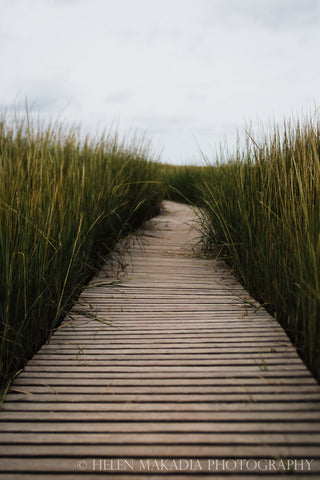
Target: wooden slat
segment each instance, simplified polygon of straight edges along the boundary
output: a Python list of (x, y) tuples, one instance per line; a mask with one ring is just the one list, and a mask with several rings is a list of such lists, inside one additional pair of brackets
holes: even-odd
[(234, 422), (241, 422), (254, 424), (256, 422), (271, 422), (272, 425), (278, 425), (275, 421), (280, 423), (287, 422), (320, 422), (320, 410), (306, 410), (304, 411), (300, 409), (284, 411), (268, 410), (263, 411), (251, 410), (245, 411), (227, 410), (223, 411), (223, 406), (221, 411), (214, 411), (214, 415), (208, 414), (208, 410), (200, 411), (190, 410), (172, 411), (148, 411), (144, 410), (140, 411), (119, 411), (115, 410), (109, 411), (41, 411), (16, 411), (5, 410), (0, 412), (0, 422), (15, 421), (23, 422), (34, 421), (39, 422), (43, 421), (48, 422), (70, 421), (89, 422), (127, 421), (134, 422), (159, 421), (170, 422), (179, 421), (190, 422), (190, 418), (194, 421), (208, 422), (208, 421), (233, 423)]
[[(288, 385), (278, 386), (273, 385), (253, 386), (205, 386), (201, 385), (181, 386), (145, 386), (139, 385), (139, 394), (214, 394), (214, 395), (247, 393), (248, 394), (296, 394), (297, 390), (297, 385), (290, 386)], [(24, 388), (12, 387), (8, 392), (26, 392), (34, 394), (46, 394), (50, 393), (59, 394), (87, 394), (93, 391), (92, 385), (83, 386), (59, 385), (52, 386), (52, 382), (46, 386), (29, 386), (25, 385)], [(137, 386), (118, 386), (106, 384), (102, 386), (96, 384), (94, 388), (95, 394), (103, 394), (107, 391), (113, 394), (136, 394), (137, 390)], [(318, 386), (305, 386), (299, 385), (299, 394), (304, 393), (313, 393), (319, 395)]]
[(229, 393), (205, 394), (207, 393), (191, 394), (184, 393), (178, 394), (161, 394), (157, 393), (151, 394), (145, 394), (140, 392), (129, 394), (114, 394), (111, 389), (105, 389), (106, 393), (99, 393), (59, 394), (55, 393), (31, 394), (15, 394), (9, 393), (7, 396), (7, 402), (18, 402), (22, 403), (35, 402), (70, 402), (74, 403), (91, 402), (95, 403), (120, 402), (137, 402), (141, 403), (160, 402), (176, 402), (180, 403), (185, 402), (228, 402), (232, 403), (237, 402), (246, 402), (250, 403), (259, 402), (295, 402), (304, 401), (307, 396), (309, 402), (313, 402), (320, 401), (320, 393), (310, 392), (307, 395), (303, 393), (253, 393), (249, 392), (241, 393)]
[[(302, 364), (297, 364), (293, 366), (291, 364), (273, 365), (266, 366), (262, 363), (253, 365), (243, 365), (241, 362), (240, 365), (225, 365), (207, 366), (205, 365), (192, 367), (192, 372), (197, 373), (210, 372), (213, 374), (220, 372), (226, 375), (232, 375), (241, 374), (245, 367), (246, 370), (254, 373), (263, 372), (267, 370), (272, 373), (278, 372), (283, 374), (287, 374), (287, 371), (295, 374), (298, 372), (306, 373), (307, 371), (306, 367)], [(58, 365), (33, 365), (29, 364), (25, 367), (25, 371), (32, 372), (87, 372), (102, 373), (106, 371), (106, 366), (88, 366), (85, 361), (78, 360), (80, 361), (74, 366)], [(131, 366), (133, 365), (121, 366), (108, 366), (107, 370), (111, 373), (131, 373), (135, 372), (144, 373), (165, 373), (174, 372), (177, 374), (190, 372), (190, 367), (186, 366), (172, 366), (168, 365), (160, 366)]]
[(307, 369), (294, 370), (290, 369), (285, 371), (281, 370), (264, 370), (254, 371), (246, 369), (242, 369), (238, 370), (234, 369), (228, 370), (224, 369), (213, 371), (207, 368), (200, 371), (190, 370), (176, 372), (171, 370), (158, 372), (138, 371), (134, 371), (110, 372), (105, 370), (98, 372), (87, 369), (83, 370), (79, 367), (74, 371), (62, 371), (57, 372), (53, 371), (29, 371), (26, 369), (20, 373), (18, 378), (37, 378), (41, 379), (46, 378), (75, 378), (89, 378), (110, 379), (117, 378), (121, 379), (126, 378), (155, 378), (159, 379), (166, 378), (183, 379), (187, 378), (194, 379), (192, 378), (219, 379), (247, 379), (251, 380), (257, 378), (266, 379), (266, 381), (275, 381), (279, 382), (282, 378), (297, 379), (308, 379), (316, 382), (310, 375)]
[(176, 432), (197, 433), (208, 432), (212, 434), (225, 433), (231, 433), (235, 434), (242, 433), (293, 433), (297, 434), (304, 433), (319, 433), (320, 423), (313, 420), (306, 423), (292, 421), (287, 423), (279, 422), (275, 423), (269, 422), (227, 422), (223, 423), (213, 422), (183, 422), (175, 423), (174, 421), (166, 422), (147, 421), (133, 422), (108, 422), (104, 421), (98, 422), (57, 422), (0, 422), (0, 432), (15, 432), (22, 433), (45, 432), (64, 433), (67, 431), (70, 433), (110, 433), (114, 432), (129, 433), (164, 433)]
[(249, 378), (202, 378), (192, 377), (184, 378), (122, 378), (86, 378), (70, 376), (65, 376), (45, 377), (45, 379), (30, 377), (25, 374), (19, 376), (15, 382), (15, 386), (28, 385), (34, 385), (38, 386), (45, 385), (45, 380), (49, 379), (50, 385), (64, 385), (70, 386), (74, 385), (89, 386), (114, 385), (127, 386), (185, 386), (210, 386), (214, 388), (219, 387), (225, 388), (232, 387), (249, 387), (253, 386), (282, 387), (287, 388), (287, 386), (294, 388), (305, 386), (312, 386), (318, 388), (314, 379), (310, 377), (288, 377), (290, 378), (282, 377), (280, 380), (269, 378), (270, 379), (257, 377)]
[[(76, 407), (78, 411), (86, 412), (125, 411), (141, 411), (145, 412), (154, 411), (164, 411), (177, 412), (182, 411), (190, 413), (190, 419), (194, 418), (192, 412), (202, 411), (211, 412), (248, 411), (252, 412), (295, 411), (299, 416), (299, 412), (320, 412), (319, 401), (314, 402), (303, 400), (296, 402), (278, 402), (275, 398), (273, 402), (244, 402), (241, 400), (228, 403), (222, 402), (213, 402), (207, 403), (202, 400), (196, 403), (188, 402), (178, 402), (172, 403), (164, 401), (162, 402), (134, 402), (130, 401), (122, 402), (78, 402)], [(55, 411), (75, 411), (75, 406), (73, 402), (65, 402), (61, 401), (57, 402), (36, 402), (32, 401), (28, 402), (8, 402), (2, 407), (4, 411), (46, 411), (50, 412)], [(309, 396), (305, 395), (304, 399)], [(58, 395), (54, 400), (57, 400)]]
[[(134, 237), (120, 242), (117, 251), (126, 270), (121, 271), (117, 262), (110, 261), (86, 288), (66, 319), (13, 382), (0, 413), (0, 480), (74, 480), (80, 478), (90, 480), (98, 476), (121, 480), (152, 480), (162, 478), (179, 480), (204, 478), (255, 479), (301, 478), (309, 473), (315, 478), (320, 475), (320, 389), (299, 357), (282, 328), (239, 284), (223, 261), (196, 257), (192, 249), (197, 242), (197, 233), (188, 227), (194, 216), (190, 207), (167, 202), (168, 212), (155, 218), (142, 234), (142, 242), (137, 242)], [(131, 470), (93, 471), (92, 461), (111, 457), (141, 459), (200, 459), (204, 468), (209, 459), (247, 459), (271, 458), (311, 459), (313, 463), (311, 472), (295, 473), (241, 469), (237, 466), (234, 471), (184, 471), (149, 471), (139, 469), (137, 465)], [(78, 461), (87, 461), (85, 469), (78, 468)]]
[[(270, 357), (266, 353), (263, 357), (265, 364), (262, 360), (262, 354), (258, 354), (254, 357), (249, 353), (248, 358), (240, 354), (235, 357), (229, 359), (227, 355), (221, 355), (211, 359), (205, 359), (200, 357), (199, 359), (180, 358), (179, 355), (173, 355), (173, 359), (168, 353), (168, 358), (164, 359), (158, 358), (162, 356), (155, 354), (153, 357), (135, 360), (134, 355), (129, 358), (123, 359), (119, 356), (115, 355), (106, 356), (102, 355), (89, 355), (59, 356), (53, 355), (48, 358), (44, 358), (38, 357), (30, 361), (30, 365), (79, 365), (79, 362), (86, 362), (86, 365), (101, 366), (108, 366), (127, 365), (131, 367), (136, 366), (163, 366), (173, 365), (176, 366), (217, 366), (230, 366), (234, 365), (238, 366), (257, 365), (267, 369), (273, 365), (278, 365), (287, 364), (291, 365), (300, 364), (300, 360), (296, 357), (290, 357), (289, 353), (284, 356), (274, 356)], [(119, 354), (131, 353), (126, 350), (121, 350)], [(166, 352), (161, 350), (160, 353), (165, 354)], [(201, 352), (195, 352), (196, 355)], [(186, 350), (182, 351), (187, 354)]]
[(157, 359), (164, 358), (168, 359), (177, 358), (209, 359), (221, 361), (220, 365), (223, 365), (223, 361), (234, 358), (238, 359), (255, 358), (269, 358), (271, 363), (271, 359), (289, 358), (292, 364), (301, 362), (299, 358), (294, 351), (281, 351), (283, 352), (272, 351), (272, 348), (265, 348), (265, 355), (259, 348), (259, 346), (256, 347), (256, 352), (251, 351), (249, 346), (238, 349), (233, 353), (233, 349), (221, 349), (217, 352), (215, 348), (203, 348), (203, 351), (198, 344), (198, 348), (192, 344), (186, 349), (187, 345), (172, 346), (172, 351), (167, 345), (163, 348), (157, 346), (147, 349), (140, 345), (132, 345), (118, 345), (119, 349), (112, 349), (106, 344), (104, 352), (100, 351), (87, 352), (81, 349), (76, 353), (61, 352), (56, 353), (38, 354), (33, 358), (36, 362), (44, 361), (44, 359), (51, 359), (64, 361), (67, 358), (71, 360), (75, 357), (78, 359), (87, 358), (103, 360), (113, 359), (142, 357), (146, 360), (149, 358)]
[(251, 433), (247, 434), (243, 433), (220, 433), (173, 433), (170, 432), (153, 434), (149, 433), (133, 433), (129, 432), (123, 433), (59, 433), (55, 432), (37, 433), (9, 433), (5, 432), (5, 439), (7, 444), (27, 444), (31, 443), (42, 444), (86, 444), (105, 444), (103, 445), (142, 444), (146, 445), (155, 444), (166, 444), (217, 445), (266, 445), (277, 445), (281, 444), (286, 445), (317, 445), (320, 449), (320, 433), (313, 432), (305, 433), (296, 433), (289, 435), (285, 433)]

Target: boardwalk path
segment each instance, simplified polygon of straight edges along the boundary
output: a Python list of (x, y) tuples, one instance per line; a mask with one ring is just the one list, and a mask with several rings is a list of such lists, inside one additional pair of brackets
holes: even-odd
[[(304, 478), (308, 473), (308, 462), (320, 456), (320, 390), (295, 352), (282, 329), (262, 308), (256, 308), (244, 299), (249, 297), (220, 261), (196, 258), (189, 244), (196, 244), (196, 232), (191, 232), (186, 222), (192, 221), (192, 211), (188, 206), (166, 203), (167, 212), (153, 220), (141, 242), (132, 242), (123, 261), (129, 264), (124, 273), (115, 266), (113, 275), (117, 282), (110, 285), (110, 269), (102, 271), (86, 290), (73, 310), (73, 321), (57, 331), (49, 343), (39, 351), (16, 380), (0, 415), (0, 471), (0, 479), (92, 479), (100, 475), (118, 479), (153, 479), (164, 473), (167, 479), (219, 478), (228, 472), (230, 478), (280, 478), (277, 468), (283, 470), (282, 458), (301, 459), (291, 466), (300, 470), (297, 476), (285, 475), (281, 478)], [(311, 473), (319, 479), (319, 459), (312, 462)], [(113, 323), (111, 327), (94, 318), (95, 316)], [(259, 458), (276, 460), (270, 462), (257, 463)], [(177, 463), (167, 462), (168, 457), (177, 459)], [(148, 459), (153, 473), (147, 473)]]

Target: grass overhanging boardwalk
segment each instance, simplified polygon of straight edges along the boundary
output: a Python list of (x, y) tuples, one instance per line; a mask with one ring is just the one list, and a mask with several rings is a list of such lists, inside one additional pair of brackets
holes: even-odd
[(166, 211), (152, 220), (141, 238), (133, 236), (130, 243), (122, 242), (124, 253), (119, 262), (106, 266), (84, 291), (65, 323), (29, 362), (15, 380), (0, 413), (0, 480), (63, 479), (93, 478), (140, 479), (228, 478), (299, 478), (320, 476), (320, 388), (305, 367), (279, 324), (251, 298), (221, 261), (197, 257), (192, 248), (197, 242), (198, 233), (189, 226), (194, 217), (191, 207), (166, 201)]

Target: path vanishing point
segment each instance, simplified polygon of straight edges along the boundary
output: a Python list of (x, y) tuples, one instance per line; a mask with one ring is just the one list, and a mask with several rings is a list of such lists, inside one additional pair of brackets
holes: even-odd
[(248, 295), (221, 260), (202, 258), (194, 254), (192, 247), (197, 244), (198, 231), (189, 229), (195, 215), (190, 207), (165, 201), (165, 211), (147, 224), (142, 235), (120, 243), (123, 253), (120, 261), (105, 266), (84, 291), (65, 322), (33, 358), (15, 380), (0, 413), (0, 480), (64, 480), (108, 478), (120, 480), (173, 479), (265, 479), (320, 478), (320, 388), (296, 353), (284, 331), (272, 317)]

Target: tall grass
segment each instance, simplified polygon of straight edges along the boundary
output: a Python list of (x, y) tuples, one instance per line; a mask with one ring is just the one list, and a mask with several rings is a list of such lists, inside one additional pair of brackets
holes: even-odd
[(4, 115), (0, 121), (0, 337), (1, 344), (0, 361), (1, 388), (5, 386), (15, 372), (20, 369), (45, 340), (52, 329), (56, 328), (75, 298), (122, 234), (156, 213), (162, 199), (162, 187), (158, 181), (159, 165), (149, 160), (149, 153), (140, 144), (128, 145), (114, 135), (104, 135), (99, 138), (81, 140), (78, 129), (65, 127), (58, 124), (45, 127), (31, 121), (28, 115), (21, 119), (12, 119)]
[(166, 198), (169, 200), (197, 205), (201, 202), (202, 197), (201, 190), (201, 185), (205, 182), (206, 176), (206, 167), (200, 166), (171, 165), (165, 164), (161, 166), (161, 179), (166, 189), (165, 191)]
[(244, 284), (254, 296), (268, 308), (285, 327), (306, 362), (316, 377), (320, 378), (320, 177), (320, 127), (309, 118), (303, 124), (287, 122), (281, 130), (277, 128), (259, 145), (250, 137), (244, 152), (239, 152), (225, 164), (216, 164), (207, 171), (207, 180), (202, 189), (205, 213), (204, 221), (205, 235), (209, 245), (218, 244), (226, 253)]

